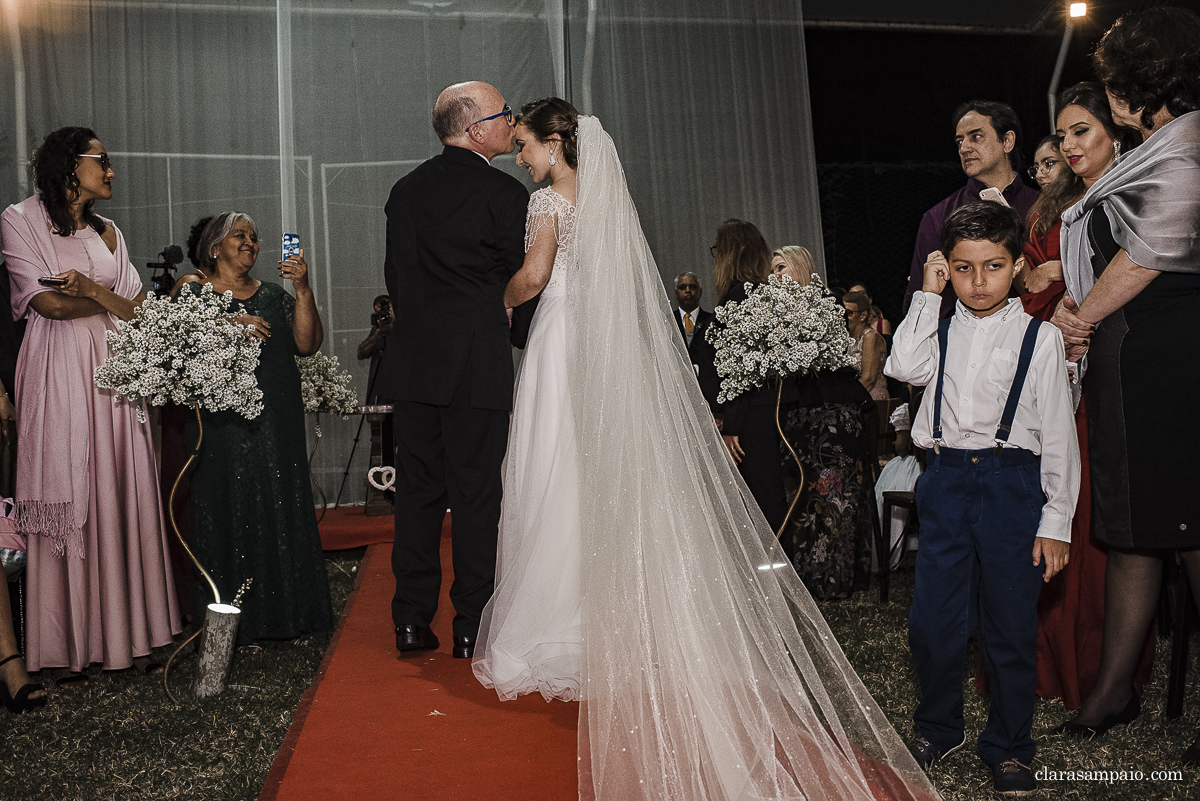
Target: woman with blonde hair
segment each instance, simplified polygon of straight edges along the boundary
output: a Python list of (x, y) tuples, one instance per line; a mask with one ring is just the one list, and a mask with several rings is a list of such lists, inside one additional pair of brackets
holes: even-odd
[(809, 250), (803, 246), (787, 245), (773, 251), (771, 263), (771, 272), (777, 276), (785, 275), (802, 286), (806, 286), (810, 284), (813, 275), (817, 273), (815, 261)]

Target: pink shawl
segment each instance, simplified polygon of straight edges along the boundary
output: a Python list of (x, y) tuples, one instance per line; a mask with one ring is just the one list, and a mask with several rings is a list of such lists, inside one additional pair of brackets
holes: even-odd
[[(70, 320), (53, 320), (40, 316), (29, 303), (32, 296), (50, 289), (37, 284), (37, 278), (61, 273), (81, 265), (59, 261), (48, 215), (37, 195), (7, 208), (0, 217), (4, 252), (10, 275), (13, 319), (28, 318), (28, 325), (16, 369), (15, 399), (19, 426), (17, 525), (22, 534), (47, 537), (55, 554), (83, 555), (82, 528), (87, 516), (90, 485), (89, 462), (91, 435), (86, 393), (112, 394), (69, 378), (61, 366), (81, 357)], [(133, 300), (142, 290), (141, 281), (129, 258), (123, 234), (113, 225), (117, 238), (116, 261), (119, 273), (112, 292)]]

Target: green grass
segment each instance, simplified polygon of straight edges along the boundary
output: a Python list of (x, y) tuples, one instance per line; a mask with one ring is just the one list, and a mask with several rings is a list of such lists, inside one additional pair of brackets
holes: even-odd
[[(333, 632), (313, 635), (307, 644), (268, 643), (260, 654), (236, 654), (229, 683), (246, 689), (230, 689), (215, 698), (197, 699), (191, 689), (196, 661), (193, 641), (173, 662), (168, 680), (180, 706), (170, 703), (160, 677), (147, 678), (130, 671), (89, 671), (90, 687), (61, 691), (43, 676), (34, 678), (49, 686), (50, 703), (43, 709), (17, 716), (0, 710), (0, 798), (27, 801), (130, 801), (138, 799), (218, 799), (231, 801), (257, 798), (303, 694), (315, 676)], [(351, 591), (362, 550), (339, 553), (326, 560), (335, 616), (340, 614)], [(153, 659), (164, 664), (177, 645), (155, 650)]]
[[(261, 654), (236, 657), (230, 684), (248, 687), (200, 701), (190, 691), (196, 657), (190, 646), (172, 668), (170, 681), (181, 706), (175, 707), (165, 695), (160, 679), (151, 680), (126, 672), (110, 674), (92, 670), (90, 687), (79, 692), (52, 689), (49, 707), (17, 717), (0, 712), (0, 799), (83, 801), (171, 799), (256, 799), (303, 693), (315, 675), (331, 635), (327, 633), (314, 637), (308, 645), (271, 644)], [(1142, 717), (1096, 742), (1080, 742), (1049, 736), (1049, 730), (1072, 715), (1058, 701), (1039, 701), (1033, 727), (1039, 750), (1035, 765), (1061, 770), (1175, 770), (1180, 755), (1200, 727), (1199, 665), (1200, 637), (1193, 637), (1189, 690), (1184, 716), (1172, 722), (1165, 719), (1166, 642), (1161, 642)], [(893, 577), (890, 604), (880, 606), (876, 589), (820, 605), (847, 654), (878, 702), (905, 740), (911, 735), (911, 715), (918, 698), (906, 640), (906, 616), (914, 578), (910, 559)], [(1044, 782), (1036, 798), (1154, 801), (1200, 799), (1200, 771), (1186, 768), (1183, 781), (1095, 782)], [(993, 798), (989, 774), (970, 748), (965, 748), (931, 770), (932, 781), (947, 801)], [(336, 614), (340, 612), (353, 585), (353, 574), (363, 551), (355, 551), (327, 560)], [(986, 717), (986, 701), (964, 680), (969, 745), (978, 734)], [(157, 650), (154, 658), (164, 662), (174, 648)]]
[[(1087, 742), (1050, 735), (1050, 730), (1075, 715), (1059, 701), (1039, 699), (1032, 730), (1038, 749), (1033, 766), (1062, 771), (1142, 771), (1145, 780), (1110, 783), (1092, 780), (1043, 782), (1035, 798), (1095, 800), (1126, 799), (1145, 801), (1200, 799), (1200, 768), (1179, 768), (1179, 757), (1200, 730), (1200, 658), (1200, 635), (1192, 635), (1190, 651), (1189, 680), (1183, 716), (1171, 722), (1165, 715), (1169, 642), (1159, 639), (1153, 675), (1146, 687), (1142, 714), (1133, 724), (1115, 728), (1098, 740)], [(907, 645), (907, 615), (912, 595), (914, 573), (911, 555), (892, 577), (889, 605), (880, 605), (876, 586), (847, 600), (820, 603), (820, 607), (848, 657), (890, 720), (906, 741), (915, 735), (911, 717), (918, 701), (917, 683)], [(970, 676), (964, 682), (967, 746), (929, 770), (935, 787), (946, 801), (1002, 798), (992, 792), (990, 772), (975, 754), (974, 743), (986, 723), (987, 701), (975, 691), (972, 679), (979, 654), (974, 648), (968, 657)], [(1181, 770), (1182, 781), (1150, 781), (1151, 771)]]

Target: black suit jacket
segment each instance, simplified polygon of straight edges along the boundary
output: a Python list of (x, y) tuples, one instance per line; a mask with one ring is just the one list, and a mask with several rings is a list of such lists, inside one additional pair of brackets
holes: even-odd
[(483, 409), (512, 410), (513, 368), (508, 320), (502, 298), (507, 282), (522, 265), (528, 192), (518, 180), (496, 169), (472, 151), (447, 145), (441, 154), (422, 163), (395, 184), (386, 205), (387, 226), (385, 278), (397, 320), (386, 346), (377, 381), (377, 394), (388, 399), (447, 406), (461, 386), (469, 391), (470, 406)]
[(715, 317), (714, 314), (701, 308), (698, 312), (691, 342), (687, 344), (687, 337), (680, 310), (676, 308), (673, 313), (678, 328), (686, 344), (691, 363), (695, 366), (699, 383), (705, 399), (714, 413), (720, 411), (717, 402), (720, 386), (720, 380), (715, 368), (715, 349), (704, 337)]

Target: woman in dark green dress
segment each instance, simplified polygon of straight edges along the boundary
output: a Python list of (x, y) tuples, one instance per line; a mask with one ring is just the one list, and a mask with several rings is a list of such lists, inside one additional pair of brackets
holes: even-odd
[[(254, 581), (242, 599), (238, 644), (247, 644), (259, 639), (290, 639), (311, 631), (331, 628), (333, 621), (327, 576), (317, 528), (307, 466), (299, 373), (294, 356), (317, 352), (324, 336), (302, 254), (279, 263), (280, 277), (292, 280), (295, 298), (279, 285), (259, 282), (249, 276), (259, 253), (255, 224), (245, 213), (229, 212), (215, 216), (206, 227), (197, 248), (205, 279), (190, 275), (180, 291), (198, 292), (202, 280), (218, 292), (231, 291), (242, 323), (251, 324), (263, 345), (256, 376), (263, 395), (263, 412), (251, 421), (234, 412), (203, 412), (203, 440), (192, 483), (193, 524), (196, 556), (213, 577), (224, 601), (230, 601), (247, 578)], [(206, 584), (196, 592), (202, 605), (211, 599)], [(190, 437), (196, 436), (192, 420)]]

